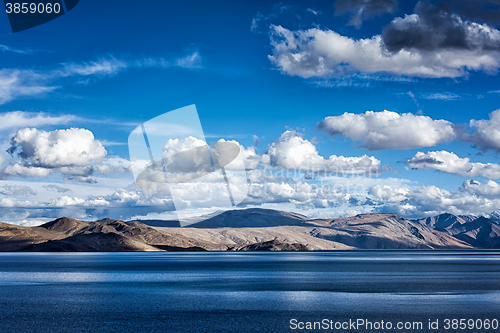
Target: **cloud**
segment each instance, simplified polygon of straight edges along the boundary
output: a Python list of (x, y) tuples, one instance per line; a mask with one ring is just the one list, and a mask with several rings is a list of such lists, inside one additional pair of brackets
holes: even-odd
[(375, 16), (387, 13), (394, 13), (398, 8), (398, 2), (395, 0), (337, 0), (335, 3), (335, 16), (341, 15), (347, 13), (351, 14), (347, 25), (352, 25), (359, 29), (364, 21)]
[(121, 142), (105, 140), (100, 140), (103, 145), (106, 146), (124, 146), (128, 144), (125, 142)]
[[(500, 208), (500, 198), (495, 196), (498, 186), (495, 182), (479, 183), (466, 183), (456, 192), (433, 187), (415, 188), (411, 182), (399, 179), (370, 178), (364, 175), (371, 174), (379, 175), (382, 169), (380, 160), (369, 156), (349, 157), (332, 155), (328, 157), (321, 156), (315, 145), (316, 140), (306, 140), (299, 132), (285, 131), (279, 138), (271, 143), (264, 154), (257, 154), (254, 147), (246, 148), (235, 141), (229, 141), (239, 145), (246, 163), (250, 161), (249, 176), (238, 176), (237, 181), (248, 182), (250, 195), (242, 204), (247, 206), (273, 204), (286, 205), (302, 209), (320, 209), (337, 214), (353, 207), (361, 207), (357, 211), (368, 212), (372, 210), (398, 213), (408, 217), (422, 217), (447, 211), (459, 214), (489, 212)], [(2, 171), (4, 176), (46, 177), (58, 173), (65, 179), (75, 182), (92, 183), (97, 180), (93, 178), (97, 172), (104, 175), (130, 172), (130, 161), (117, 157), (106, 157), (105, 149), (89, 130), (77, 129), (67, 137), (62, 129), (48, 132), (35, 129), (22, 129), (13, 138), (12, 143), (14, 158)], [(109, 187), (108, 192), (86, 196), (57, 185), (32, 187), (41, 195), (34, 200), (26, 200), (22, 198), (5, 198), (0, 204), (3, 208), (0, 216), (16, 216), (21, 219), (45, 217), (58, 217), (63, 214), (86, 219), (107, 217), (125, 218), (152, 213), (170, 212), (175, 209), (168, 189), (156, 191), (143, 191), (134, 185), (121, 190), (104, 182), (103, 188)], [(432, 136), (424, 131), (434, 127), (453, 128), (451, 123), (411, 114), (399, 115), (392, 111), (361, 113), (361, 121), (354, 117), (352, 129), (343, 129), (342, 135), (351, 137), (357, 123), (361, 139), (354, 139), (374, 147), (373, 142), (368, 139), (372, 130), (378, 138), (386, 134), (401, 147), (422, 142), (420, 138), (413, 138), (413, 132), (426, 137)], [(472, 177), (500, 172), (488, 164), (474, 163), (447, 152), (418, 153), (410, 160), (420, 168), (434, 168), (432, 164), (446, 166), (442, 171)], [(223, 182), (217, 188), (208, 177), (204, 183), (193, 181), (182, 196), (186, 210), (194, 214), (207, 207), (206, 202), (214, 203), (212, 209), (217, 209), (218, 200), (228, 194)], [(164, 153), (168, 156), (206, 144), (201, 139), (187, 138), (183, 140), (171, 140), (164, 144)], [(45, 160), (38, 158), (37, 151), (47, 151)], [(341, 118), (338, 122), (350, 127), (347, 119)], [(94, 157), (84, 156), (94, 148)], [(398, 133), (397, 129), (406, 129), (405, 135)], [(344, 177), (348, 174), (358, 174), (362, 176)], [(87, 189), (97, 186), (79, 185)], [(78, 140), (77, 146), (68, 137)], [(75, 152), (66, 147), (79, 150)]]
[(93, 133), (89, 130), (78, 128), (74, 128), (63, 130), (48, 131), (39, 130), (35, 128), (25, 128), (18, 131), (11, 140), (11, 146), (8, 151), (10, 154), (16, 154), (23, 159), (24, 162), (35, 167), (50, 168), (54, 168), (68, 166), (87, 166), (90, 162), (102, 159), (107, 154), (106, 150), (100, 142), (94, 138)]
[(410, 96), (413, 101), (416, 105), (418, 109), (418, 114), (421, 114), (422, 112), (422, 108), (421, 110), (420, 105), (414, 94), (410, 91), (409, 91), (405, 93), (409, 96)]
[(191, 69), (202, 68), (202, 58), (198, 51), (197, 53), (196, 51), (192, 53), (183, 57), (179, 58), (175, 60), (175, 66), (183, 68)]
[(297, 204), (312, 203), (315, 207), (314, 203), (319, 206), (328, 207), (328, 199), (338, 200), (339, 198), (345, 201), (346, 193), (343, 192), (339, 193), (328, 192), (330, 193), (322, 193), (321, 189), (308, 183), (302, 182), (293, 183), (277, 182), (270, 182), (266, 183), (254, 183), (250, 184), (248, 196), (244, 203), (251, 204), (278, 203), (293, 203)]
[(47, 114), (41, 113), (28, 112), (18, 111), (14, 111), (10, 112), (7, 112), (0, 114), (0, 131), (10, 129), (24, 127), (36, 127), (48, 125), (53, 125), (66, 124), (70, 122), (74, 121), (78, 119), (77, 117), (71, 115), (53, 116)]
[(435, 120), (427, 116), (415, 115), (411, 113), (400, 114), (386, 110), (381, 112), (367, 111), (363, 114), (345, 113), (339, 116), (332, 116), (326, 118), (318, 124), (318, 128), (330, 135), (339, 135), (347, 137), (353, 140), (362, 142), (360, 147), (371, 150), (394, 149), (404, 150), (417, 148), (434, 146), (443, 142), (448, 142), (455, 139), (456, 135), (452, 123), (445, 120)]
[(196, 51), (184, 56), (171, 60), (163, 58), (144, 58), (132, 60), (128, 59), (118, 59), (113, 56), (104, 57), (94, 61), (82, 62), (73, 62), (61, 63), (58, 67), (47, 69), (0, 69), (0, 104), (4, 104), (15, 99), (23, 97), (38, 97), (62, 87), (60, 86), (66, 82), (61, 80), (71, 78), (78, 83), (88, 83), (90, 78), (100, 78), (111, 77), (127, 69), (136, 68), (168, 68), (177, 67), (189, 69), (201, 68), (201, 55)]
[(317, 15), (321, 14), (321, 11), (310, 8), (308, 8), (307, 7), (306, 12), (313, 14), (311, 15), (319, 16)]
[(481, 53), (485, 51), (498, 51), (500, 48), (500, 32), (497, 30), (486, 25), (462, 20), (459, 15), (450, 12), (441, 8), (436, 7), (425, 1), (418, 2), (412, 15), (407, 15), (403, 18), (395, 18), (392, 23), (386, 26), (382, 35), (384, 44), (390, 52), (398, 52), (404, 49), (409, 50), (427, 51), (456, 50), (478, 51)]
[(402, 201), (406, 199), (406, 195), (411, 191), (405, 187), (393, 187), (386, 185), (375, 185), (369, 189), (368, 193), (372, 196), (383, 202), (388, 203), (394, 203)]
[[(169, 165), (170, 170), (181, 170), (185, 172), (189, 172), (189, 170), (199, 170), (200, 166), (197, 164), (203, 160), (203, 156), (200, 156), (200, 152), (193, 151), (192, 148), (207, 146), (207, 143), (203, 140), (190, 136), (184, 139), (169, 139), (162, 148), (163, 158), (166, 158), (168, 162), (173, 162), (169, 157), (176, 156), (174, 165)], [(255, 151), (255, 147), (246, 148), (238, 142), (234, 140), (228, 140), (220, 139), (216, 143), (229, 142), (239, 146), (241, 155), (245, 165), (239, 166), (235, 164), (238, 161), (232, 162), (230, 166), (242, 169), (255, 169), (261, 161), (261, 156), (257, 155)], [(181, 152), (185, 152), (182, 155), (175, 155)], [(187, 151), (192, 151), (192, 154), (187, 153)]]
[[(332, 207), (341, 203), (348, 205), (352, 195), (348, 193), (342, 188), (325, 191), (314, 182), (329, 182), (323, 179), (325, 175), (340, 174), (340, 175), (353, 174), (363, 175), (380, 173), (380, 161), (373, 157), (363, 156), (357, 157), (331, 156), (327, 158), (321, 157), (313, 143), (303, 138), (301, 134), (293, 131), (286, 131), (279, 138), (269, 145), (266, 153), (260, 155), (255, 153), (254, 147), (245, 148), (236, 141), (219, 140), (219, 142), (230, 142), (239, 145), (249, 175), (235, 173), (232, 178), (232, 182), (249, 184), (249, 194), (243, 205), (256, 205), (274, 203), (284, 203), (296, 205), (311, 205), (315, 207)], [(194, 180), (189, 183), (184, 183), (182, 189), (176, 189), (176, 195), (181, 202), (176, 202), (176, 207), (181, 210), (182, 215), (186, 210), (196, 210), (207, 207), (208, 202), (212, 208), (221, 207), (227, 194), (224, 182), (217, 184), (216, 180), (220, 180), (212, 173), (208, 173), (202, 182)], [(206, 146), (205, 141), (192, 137), (188, 137), (182, 140), (169, 139), (163, 146), (164, 159), (200, 146)], [(179, 170), (189, 170), (191, 163), (199, 157), (183, 153), (183, 160), (176, 161), (183, 167)], [(309, 177), (314, 172), (313, 178)]]
[[(451, 192), (432, 185), (414, 189), (404, 188), (389, 188), (386, 186), (382, 188), (374, 188), (370, 189), (370, 193), (372, 200), (380, 204), (373, 208), (378, 212), (391, 213), (395, 213), (407, 218), (418, 218), (432, 216), (447, 212), (456, 215), (465, 215), (469, 214), (478, 215), (484, 215), (500, 209), (500, 198), (490, 195), (486, 196), (480, 195), (479, 185), (475, 187), (476, 193), (472, 192), (470, 186), (466, 189), (463, 187), (460, 191)], [(488, 184), (492, 185), (491, 180)]]
[(91, 167), (93, 172), (97, 172), (103, 174), (129, 173), (132, 173), (130, 160), (117, 157), (106, 157), (99, 162), (95, 164)]
[(491, 112), (489, 116), (490, 120), (471, 120), (469, 124), (470, 127), (476, 131), (472, 134), (464, 132), (461, 133), (461, 138), (463, 141), (472, 143), (475, 147), (481, 150), (485, 151), (489, 150), (500, 151), (500, 109)]
[(5, 52), (10, 52), (20, 54), (33, 54), (35, 51), (31, 49), (21, 49), (5, 45), (0, 45), (0, 51)]
[(0, 194), (5, 195), (10, 197), (15, 196), (35, 196), (36, 192), (28, 186), (14, 185), (6, 185), (2, 186), (3, 190), (0, 190)]
[(197, 69), (202, 68), (202, 57), (198, 51), (192, 51), (194, 52), (185, 55), (174, 59), (168, 59), (163, 57), (155, 58), (146, 58), (140, 59), (133, 61), (126, 61), (125, 63), (132, 68), (160, 68), (164, 69), (176, 67), (184, 68), (189, 69)]
[(351, 74), (347, 74), (343, 76), (338, 77), (334, 77), (315, 79), (308, 80), (307, 83), (320, 87), (330, 88), (335, 87), (360, 87), (365, 88), (374, 86), (379, 84), (379, 82), (390, 82), (409, 83), (415, 81), (406, 77), (398, 77), (386, 75), (354, 73), (353, 73)]
[(2, 104), (21, 97), (30, 96), (39, 96), (52, 91), (58, 88), (58, 86), (50, 84), (44, 76), (34, 71), (30, 70), (6, 69), (0, 69), (0, 104)]
[[(148, 213), (173, 212), (175, 208), (168, 193), (153, 192), (147, 193), (139, 189), (134, 184), (125, 188), (112, 190), (109, 194), (99, 195), (85, 195), (71, 194), (71, 191), (59, 192), (58, 196), (54, 198), (54, 194), (47, 193), (34, 197), (29, 194), (29, 200), (23, 197), (22, 191), (18, 191), (18, 197), (0, 198), (0, 217), (1, 221), (9, 220), (15, 223), (28, 220), (30, 224), (37, 220), (39, 225), (50, 219), (66, 216), (90, 220), (108, 217), (120, 219), (129, 219), (138, 215), (147, 215)], [(62, 187), (54, 184), (49, 185), (56, 191)], [(25, 186), (17, 186), (21, 189)]]
[(500, 3), (496, 0), (454, 0), (452, 1), (447, 1), (440, 4), (439, 5), (441, 11), (456, 12), (460, 14), (460, 16), (471, 20), (478, 20), (489, 24), (494, 26), (500, 24)]
[(18, 98), (27, 96), (32, 97), (40, 96), (60, 88), (60, 84), (54, 83), (62, 78), (75, 77), (102, 77), (114, 75), (130, 66), (131, 65), (127, 62), (111, 57), (107, 58), (102, 58), (96, 61), (76, 63), (62, 63), (59, 68), (51, 69), (0, 69), (0, 104), (4, 104), (10, 101)]
[(4, 179), (12, 177), (33, 178), (44, 178), (56, 174), (61, 174), (64, 180), (83, 183), (97, 183), (93, 177), (96, 173), (104, 176), (119, 173), (132, 173), (130, 160), (115, 156), (107, 157), (107, 151), (99, 140), (95, 139), (93, 133), (87, 129), (77, 128), (72, 128), (64, 130), (45, 131), (34, 128), (25, 128), (20, 130), (12, 137), (8, 151), (13, 157), (4, 168), (0, 170), (0, 177)]
[(270, 165), (274, 167), (280, 167), (290, 169), (339, 174), (360, 174), (362, 173), (371, 174), (380, 172), (380, 161), (375, 158), (364, 155), (360, 157), (346, 157), (333, 155), (327, 158), (320, 156), (315, 146), (309, 141), (304, 139), (301, 134), (294, 131), (285, 131), (277, 140), (271, 143), (266, 154), (269, 160)]
[[(268, 56), (271, 62), (285, 74), (305, 78), (328, 78), (347, 75), (358, 72), (369, 73), (387, 73), (392, 75), (431, 78), (454, 78), (468, 75), (469, 71), (483, 71), (489, 74), (495, 74), (500, 67), (500, 52), (495, 43), (500, 43), (500, 32), (485, 25), (473, 23), (468, 24), (468, 37), (471, 47), (438, 47), (434, 49), (428, 49), (403, 45), (399, 49), (395, 41), (389, 50), (383, 37), (379, 35), (368, 38), (356, 40), (327, 29), (312, 28), (307, 30), (292, 31), (281, 26), (271, 25), (269, 32), (273, 54)], [(414, 14), (403, 18), (395, 19), (392, 24), (401, 30), (413, 21), (419, 21), (418, 15)]]
[[(209, 147), (205, 141), (191, 136), (184, 139), (169, 139), (162, 148), (163, 160), (163, 167), (171, 174), (171, 178), (167, 178), (173, 181), (174, 178), (178, 180), (180, 179), (177, 177), (184, 177), (180, 174), (189, 174), (188, 179), (191, 177), (197, 177), (212, 171), (212, 166), (209, 153)], [(198, 147), (203, 147), (205, 148), (195, 149)], [(153, 177), (157, 176), (155, 173)]]
[(72, 190), (67, 188), (64, 188), (60, 186), (53, 184), (49, 184), (47, 185), (43, 185), (43, 187), (49, 191), (51, 191), (59, 193), (63, 193), (72, 192)]
[(339, 116), (327, 117), (318, 124), (319, 129), (333, 136), (344, 136), (356, 141), (361, 141), (360, 147), (371, 150), (394, 149), (403, 150), (434, 146), (440, 143), (445, 143), (455, 140), (472, 143), (474, 147), (483, 151), (491, 150), (500, 152), (500, 110), (496, 110), (490, 113), (489, 119), (478, 120), (472, 119), (467, 126), (454, 124), (445, 120), (438, 120), (425, 116), (408, 113), (400, 114), (386, 110), (381, 112), (367, 111), (363, 114), (345, 113)]
[(264, 19), (265, 19), (264, 15), (259, 12), (257, 12), (253, 17), (251, 23), (250, 30), (255, 33), (259, 32), (258, 31), (259, 26), (259, 22)]
[(17, 163), (9, 165), (2, 170), (1, 171), (1, 178), (4, 178), (12, 176), (16, 176), (26, 178), (42, 178), (47, 177), (51, 174), (52, 170), (50, 169), (28, 165), (25, 165), (18, 161)]
[(500, 196), (500, 184), (496, 183), (495, 181), (489, 180), (485, 183), (483, 183), (473, 180), (466, 180), (462, 186), (463, 190), (475, 195), (492, 199), (498, 199)]
[(55, 71), (50, 74), (56, 77), (81, 76), (99, 75), (100, 76), (111, 76), (123, 70), (130, 65), (125, 61), (117, 59), (113, 57), (103, 58), (96, 61), (85, 62), (77, 63), (62, 63), (62, 68)]
[[(266, 15), (262, 14), (261, 12), (257, 12), (257, 13), (253, 15), (250, 27), (251, 32), (256, 33), (263, 33), (259, 29), (261, 25), (265, 22), (269, 22), (270, 20), (275, 19), (284, 14), (293, 11), (293, 6), (289, 6), (285, 5), (281, 2), (273, 5), (273, 12)], [(319, 11), (315, 11), (312, 9), (306, 9), (306, 11), (315, 15), (319, 14)], [(298, 16), (294, 15), (294, 17), (295, 18)]]
[(165, 158), (190, 149), (198, 147), (206, 146), (208, 144), (204, 140), (198, 139), (192, 136), (188, 136), (187, 138), (183, 139), (169, 139), (162, 148), (163, 157)]
[(454, 153), (442, 150), (444, 151), (433, 151), (426, 153), (418, 152), (407, 162), (410, 167), (414, 169), (434, 169), (443, 172), (465, 177), (476, 177), (480, 176), (492, 179), (500, 178), (500, 164), (492, 163), (471, 163), (469, 158), (460, 158)]
[(460, 96), (456, 94), (448, 92), (443, 92), (445, 93), (435, 93), (423, 94), (422, 93), (421, 98), (433, 100), (455, 100), (460, 98)]
[[(239, 146), (240, 150), (240, 154), (241, 158), (236, 159), (228, 165), (228, 169), (239, 170), (252, 170), (258, 168), (262, 161), (263, 156), (256, 153), (255, 148), (256, 143), (258, 143), (258, 137), (254, 136), (253, 137), (254, 142), (253, 146), (246, 148), (236, 140), (232, 140), (218, 139), (217, 143), (229, 142)], [(232, 156), (231, 152), (224, 152), (224, 148), (230, 150), (233, 148), (222, 145), (216, 145), (216, 151), (219, 157), (223, 160), (225, 156)]]
[(75, 175), (67, 175), (63, 174), (64, 176), (63, 180), (64, 179), (66, 181), (70, 181), (80, 183), (94, 184), (98, 182), (90, 175), (85, 176)]

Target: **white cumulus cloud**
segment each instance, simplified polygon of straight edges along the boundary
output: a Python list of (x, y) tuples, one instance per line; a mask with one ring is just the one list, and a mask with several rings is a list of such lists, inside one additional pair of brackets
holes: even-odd
[(304, 78), (341, 76), (355, 72), (374, 73), (386, 73), (416, 77), (439, 78), (445, 77), (452, 78), (465, 76), (471, 71), (483, 71), (490, 74), (497, 72), (500, 67), (500, 53), (497, 47), (490, 46), (500, 44), (500, 32), (486, 25), (476, 23), (458, 22), (459, 28), (465, 31), (463, 39), (470, 44), (469, 47), (447, 47), (439, 45), (433, 48), (420, 47), (413, 45), (397, 47), (397, 36), (400, 31), (407, 31), (406, 27), (411, 24), (420, 26), (419, 15), (414, 14), (401, 18), (396, 18), (390, 27), (391, 34), (387, 36), (376, 35), (372, 37), (358, 40), (344, 36), (332, 30), (315, 28), (292, 31), (281, 26), (271, 25), (269, 35), (273, 49), (269, 59), (285, 74)]
[(52, 168), (71, 166), (86, 166), (91, 162), (102, 159), (107, 153), (100, 141), (95, 139), (93, 133), (87, 129), (77, 128), (72, 128), (64, 130), (45, 131), (34, 128), (25, 128), (18, 131), (11, 140), (11, 146), (8, 151), (12, 154), (17, 154), (24, 160), (37, 167)]
[(486, 183), (482, 183), (474, 180), (467, 180), (462, 184), (463, 189), (468, 192), (476, 195), (488, 198), (496, 199), (500, 198), (500, 184), (494, 181), (490, 180), (489, 179)]
[(377, 211), (389, 213), (395, 213), (408, 218), (418, 218), (437, 215), (443, 213), (449, 213), (457, 215), (484, 215), (500, 209), (500, 199), (498, 195), (500, 191), (498, 184), (492, 181), (483, 184), (472, 180), (465, 182), (459, 190), (455, 191), (449, 191), (433, 185), (416, 188), (409, 188), (405, 187), (393, 188), (389, 186), (375, 186), (371, 188), (369, 192), (372, 200), (381, 204), (374, 209)]
[(456, 138), (456, 134), (452, 123), (445, 120), (436, 120), (427, 116), (417, 115), (410, 113), (398, 114), (398, 113), (385, 110), (381, 112), (367, 111), (363, 114), (345, 113), (339, 116), (335, 116), (327, 117), (318, 124), (318, 128), (331, 135), (339, 135), (347, 137), (353, 140), (361, 142), (361, 147), (371, 150), (394, 149), (404, 150), (417, 148), (434, 146), (443, 142), (448, 142)]
[(493, 150), (500, 151), (500, 109), (494, 111), (490, 113), (490, 120), (476, 120), (472, 119), (469, 124), (469, 125), (475, 132), (471, 134), (464, 133), (462, 139), (465, 141), (473, 143), (474, 146), (482, 150)]
[(400, 202), (406, 198), (406, 195), (411, 191), (406, 187), (394, 187), (387, 185), (383, 185), (379, 184), (374, 186), (369, 189), (368, 193), (380, 201), (388, 203)]
[(365, 155), (358, 157), (349, 157), (332, 155), (327, 158), (320, 156), (315, 146), (309, 141), (303, 138), (302, 135), (294, 131), (285, 131), (277, 140), (270, 144), (268, 151), (266, 154), (269, 159), (271, 166), (291, 169), (340, 174), (349, 174), (378, 173), (380, 170), (380, 161), (374, 157)]
[(492, 163), (486, 163), (470, 162), (470, 158), (461, 158), (454, 153), (442, 150), (444, 151), (433, 151), (425, 153), (421, 152), (417, 152), (412, 158), (408, 160), (408, 164), (411, 168), (418, 169), (433, 169), (448, 173), (466, 177), (475, 177), (480, 176), (492, 179), (500, 178), (500, 164)]

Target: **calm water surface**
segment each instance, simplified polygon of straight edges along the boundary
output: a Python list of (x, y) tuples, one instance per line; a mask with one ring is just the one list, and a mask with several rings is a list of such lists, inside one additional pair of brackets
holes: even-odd
[[(289, 253), (248, 252), (244, 253), (207, 252), (185, 253), (79, 253), (45, 254), (8, 253), (0, 254), (0, 332), (299, 332), (312, 332), (307, 330), (291, 329), (290, 320), (307, 323), (327, 319), (333, 323), (361, 319), (372, 322), (423, 322), (423, 329), (398, 330), (366, 329), (312, 330), (316, 332), (478, 332), (478, 329), (444, 330), (444, 319), (500, 320), (500, 252), (484, 251), (419, 251), (342, 251), (338, 252)], [(428, 330), (428, 321), (439, 320), (439, 330)], [(500, 332), (500, 328), (481, 331)]]

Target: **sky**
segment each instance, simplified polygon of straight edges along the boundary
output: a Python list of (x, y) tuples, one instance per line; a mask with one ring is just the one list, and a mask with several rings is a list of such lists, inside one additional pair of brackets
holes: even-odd
[(400, 1), (394, 0), (274, 1), (104, 1), (82, 0), (74, 9), (59, 18), (28, 30), (12, 33), (6, 13), (0, 16), (0, 221), (32, 226), (63, 216), (93, 221), (105, 217), (128, 220), (141, 218), (164, 219), (205, 214), (224, 208), (218, 201), (220, 188), (197, 183), (175, 198), (168, 186), (155, 192), (136, 185), (129, 152), (129, 135), (140, 125), (167, 112), (195, 105), (204, 137), (186, 136), (164, 142), (160, 154), (180, 151), (220, 140), (238, 144), (247, 175), (234, 176), (235, 182), (245, 183), (248, 193), (236, 208), (257, 207), (294, 211), (316, 219), (377, 212), (395, 213), (410, 219), (443, 213), (485, 215), (500, 209), (500, 78), (500, 26), (498, 1)]

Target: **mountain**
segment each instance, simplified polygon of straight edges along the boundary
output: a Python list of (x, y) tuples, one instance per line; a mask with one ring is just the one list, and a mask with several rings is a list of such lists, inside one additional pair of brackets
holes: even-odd
[(53, 233), (45, 228), (37, 227), (26, 227), (4, 223), (0, 223), (0, 251), (15, 251), (26, 247), (36, 243), (41, 243), (52, 240), (64, 238), (64, 234)]
[(248, 245), (230, 247), (229, 250), (236, 251), (311, 251), (311, 249), (306, 246), (302, 244), (296, 243), (292, 243), (292, 244), (279, 241), (275, 239), (270, 241), (259, 243)]
[(482, 248), (500, 248), (500, 225), (484, 217), (480, 217), (473, 221), (450, 229), (447, 231), (456, 238), (462, 240), (475, 247)]
[[(291, 243), (300, 243), (315, 250), (350, 249), (404, 249), (473, 248), (469, 244), (444, 233), (415, 222), (410, 221), (393, 214), (364, 214), (347, 218), (306, 220), (303, 215), (264, 209), (252, 210), (229, 211), (221, 220), (225, 223), (216, 224), (224, 226), (215, 228), (212, 221), (202, 224), (191, 225), (186, 228), (157, 228), (181, 236), (197, 240), (201, 242), (212, 242), (220, 244), (241, 245), (246, 245), (257, 242), (264, 242), (275, 239), (281, 241)], [(271, 220), (270, 226), (262, 226), (267, 220)], [(239, 217), (244, 217), (243, 221), (239, 221)]]
[(326, 219), (310, 220), (309, 223), (323, 228), (317, 230), (317, 237), (328, 239), (361, 249), (429, 249), (452, 248), (471, 248), (468, 244), (446, 234), (423, 225), (403, 218), (394, 214), (361, 214), (353, 217), (333, 219)]
[(492, 221), (498, 224), (500, 223), (500, 212), (498, 211), (493, 211), (493, 212), (485, 216), (486, 217)]
[(226, 246), (214, 244), (207, 244), (164, 232), (136, 221), (127, 222), (108, 219), (92, 222), (86, 222), (64, 217), (36, 227), (20, 227), (2, 223), (0, 227), (0, 251), (100, 251), (104, 252), (127, 251), (191, 250), (226, 250)]
[(139, 222), (152, 227), (181, 227), (180, 222), (177, 220), (153, 220), (149, 219), (151, 220), (133, 220)]
[[(63, 217), (36, 227), (23, 227), (0, 222), (0, 251), (64, 252), (97, 252), (150, 251), (223, 251), (227, 250), (240, 251), (259, 250), (282, 251), (302, 251), (309, 250), (305, 245), (298, 243), (289, 243), (276, 240), (272, 242), (261, 242), (257, 241), (243, 246), (229, 246), (225, 244), (219, 244), (212, 242), (204, 242), (173, 234), (147, 225), (138, 221), (125, 222), (108, 218), (92, 222), (86, 222), (74, 219)], [(163, 225), (160, 220), (154, 222)]]
[(295, 213), (276, 210), (253, 208), (248, 209), (236, 210), (227, 211), (199, 222), (191, 224), (187, 227), (194, 228), (221, 228), (228, 227), (232, 228), (259, 227), (293, 226), (303, 225), (310, 219), (303, 215)]
[[(416, 221), (422, 224), (443, 232), (467, 243), (476, 248), (500, 248), (500, 225), (496, 222), (488, 218), (482, 216), (480, 217), (459, 215), (459, 216), (446, 213)], [(494, 218), (499, 215), (498, 212), (494, 212), (490, 215)]]
[(330, 240), (317, 237), (313, 226), (302, 227), (298, 226), (281, 226), (279, 227), (234, 228), (192, 228), (188, 227), (182, 228), (157, 228), (160, 230), (164, 230), (176, 235), (198, 240), (198, 241), (207, 243), (226, 244), (229, 246), (242, 245), (247, 245), (267, 242), (275, 239), (282, 242), (291, 243), (300, 243), (314, 250), (340, 250), (355, 249), (357, 248)]
[(183, 229), (173, 221), (152, 220), (134, 221), (124, 221), (109, 219), (89, 222), (63, 217), (36, 227), (24, 227), (0, 222), (0, 251), (228, 251), (286, 251), (368, 249), (447, 249), (500, 248), (500, 225), (485, 217), (456, 216), (451, 214), (442, 214), (434, 217), (412, 221), (393, 214), (362, 214), (351, 217), (328, 219), (310, 219), (302, 214), (266, 209), (240, 209), (191, 219), (196, 222)]
[(419, 220), (414, 221), (434, 229), (443, 231), (452, 228), (456, 227), (472, 221), (476, 218), (472, 216), (458, 216), (448, 213), (444, 213), (439, 215)]

